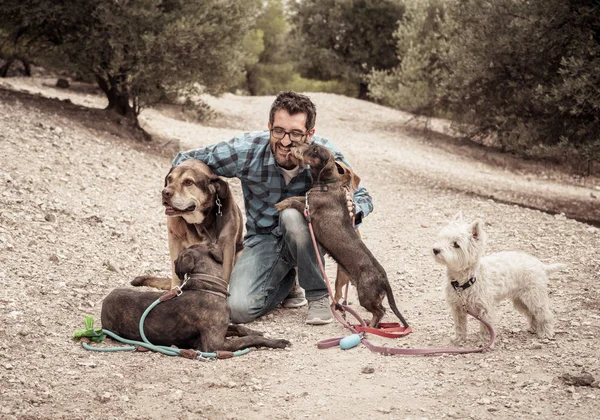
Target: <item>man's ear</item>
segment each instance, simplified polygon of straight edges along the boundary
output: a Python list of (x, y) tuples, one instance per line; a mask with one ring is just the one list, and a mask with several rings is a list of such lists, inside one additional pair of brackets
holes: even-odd
[(313, 129), (308, 130), (308, 133), (306, 139), (306, 143), (310, 142), (312, 138), (312, 137), (315, 133), (315, 128), (311, 128)]

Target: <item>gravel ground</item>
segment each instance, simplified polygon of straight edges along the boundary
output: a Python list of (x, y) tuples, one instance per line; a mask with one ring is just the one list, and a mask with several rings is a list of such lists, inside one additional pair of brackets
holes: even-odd
[[(370, 341), (396, 347), (448, 347), (453, 325), (443, 297), (444, 271), (431, 258), (430, 246), (447, 219), (461, 209), (466, 217), (485, 220), (489, 251), (512, 250), (528, 251), (546, 262), (564, 262), (570, 267), (551, 280), (550, 288), (557, 333), (555, 340), (540, 340), (526, 332), (525, 321), (507, 303), (500, 307), (495, 350), (482, 354), (424, 357), (383, 357), (361, 346), (348, 350), (317, 350), (316, 341), (347, 334), (338, 323), (313, 328), (303, 323), (307, 308), (278, 309), (249, 326), (294, 343), (288, 350), (258, 350), (233, 360), (195, 361), (147, 353), (100, 353), (87, 351), (69, 337), (89, 313), (99, 322), (102, 299), (115, 287), (126, 287), (134, 276), (145, 273), (170, 274), (166, 227), (159, 194), (174, 151), (227, 139), (239, 132), (265, 128), (271, 97), (239, 97), (205, 98), (220, 115), (205, 126), (180, 119), (177, 110), (146, 110), (141, 123), (158, 138), (163, 150), (117, 134), (119, 126), (99, 112), (105, 101), (92, 90), (58, 90), (48, 86), (53, 80), (7, 79), (0, 83), (0, 386), (0, 419), (67, 418), (174, 419), (354, 418), (442, 419), (453, 418), (587, 419), (600, 417), (600, 360), (599, 228), (573, 219), (600, 219), (597, 213), (600, 181), (569, 176), (546, 166), (511, 162), (499, 155), (485, 155), (460, 143), (446, 142), (442, 136), (419, 134), (407, 114), (360, 101), (329, 94), (311, 94), (319, 110), (317, 132), (331, 139), (346, 155), (373, 195), (375, 211), (361, 227), (362, 238), (386, 270), (398, 304), (415, 332), (398, 340), (374, 338)], [(563, 377), (588, 372), (597, 380), (593, 386), (577, 386)], [(475, 321), (469, 321), (470, 346), (478, 345)], [(327, 261), (328, 276), (334, 277), (335, 263)], [(234, 192), (240, 197), (239, 183), (232, 182)]]

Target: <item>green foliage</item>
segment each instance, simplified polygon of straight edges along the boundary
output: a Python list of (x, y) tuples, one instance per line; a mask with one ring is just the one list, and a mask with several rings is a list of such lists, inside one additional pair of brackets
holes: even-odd
[(585, 0), (566, 2), (558, 0), (535, 2), (469, 0), (460, 2), (453, 10), (453, 18), (458, 23), (451, 40), (452, 47), (448, 50), (447, 65), (453, 71), (445, 82), (444, 91), (450, 111), (458, 118), (481, 135), (493, 135), (501, 147), (526, 153), (548, 146), (562, 147), (566, 144), (584, 151), (589, 159), (598, 158), (597, 144), (600, 139), (599, 96), (600, 80), (597, 70), (600, 59), (600, 6)]
[(73, 333), (72, 338), (75, 339), (79, 339), (85, 337), (89, 338), (93, 341), (99, 343), (103, 341), (106, 337), (102, 329), (94, 330), (93, 325), (94, 327), (94, 320), (92, 316), (88, 315), (84, 318), (84, 324), (85, 328), (77, 330)]
[(369, 77), (372, 97), (386, 104), (414, 112), (433, 111), (439, 106), (458, 122), (466, 135), (493, 143), (504, 149), (528, 155), (578, 155), (588, 169), (591, 161), (600, 158), (600, 74), (597, 70), (600, 64), (600, 5), (596, 1), (576, 0), (568, 2), (557, 0), (523, 2), (515, 0), (429, 0), (423, 8), (423, 2), (412, 0), (407, 5), (406, 15), (395, 34), (398, 41), (397, 52), (400, 64), (390, 71), (373, 71)]
[(369, 88), (369, 96), (383, 104), (418, 114), (432, 115), (438, 100), (438, 87), (447, 74), (444, 64), (441, 59), (448, 46), (444, 35), (447, 25), (445, 18), (445, 2), (441, 0), (428, 0), (424, 1), (414, 0), (405, 3), (406, 10), (394, 35), (397, 40), (396, 47), (397, 54), (400, 64), (392, 70), (373, 70), (367, 77)]
[(58, 2), (42, 2), (38, 0), (5, 0), (0, 12), (0, 29), (7, 31), (12, 42), (29, 47), (29, 51), (35, 58), (56, 64), (71, 72), (96, 79), (109, 100), (109, 107), (122, 114), (137, 113), (144, 107), (178, 93), (197, 82), (209, 93), (218, 93), (226, 89), (240, 67), (243, 56), (240, 51), (243, 37), (250, 24), (257, 6), (257, 1), (207, 0), (200, 2), (189, 0), (96, 0), (69, 0)]
[(245, 73), (239, 78), (236, 88), (246, 91), (252, 95), (271, 95), (283, 90), (292, 89), (291, 82), (299, 77), (293, 63), (293, 57), (289, 53), (289, 34), (290, 30), (282, 0), (269, 0), (264, 2), (261, 10), (256, 19), (254, 29), (247, 34), (244, 40), (244, 53), (247, 58), (245, 62)]
[(359, 96), (365, 99), (367, 91), (364, 77), (374, 70), (392, 69), (398, 62), (395, 52), (393, 34), (397, 27), (397, 21), (403, 16), (404, 8), (399, 0), (304, 0), (293, 4), (293, 13), (290, 20), (295, 23), (294, 34), (297, 44), (297, 65), (302, 75), (311, 78), (323, 80), (342, 80), (356, 85), (359, 89)]

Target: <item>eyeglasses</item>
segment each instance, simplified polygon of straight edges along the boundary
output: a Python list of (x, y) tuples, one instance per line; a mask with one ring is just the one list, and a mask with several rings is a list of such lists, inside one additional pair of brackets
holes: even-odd
[(276, 127), (270, 130), (271, 134), (274, 138), (278, 140), (282, 140), (285, 136), (287, 134), (292, 142), (299, 142), (303, 140), (303, 138), (309, 134), (309, 131), (305, 132), (292, 131), (290, 132), (284, 130), (284, 129)]

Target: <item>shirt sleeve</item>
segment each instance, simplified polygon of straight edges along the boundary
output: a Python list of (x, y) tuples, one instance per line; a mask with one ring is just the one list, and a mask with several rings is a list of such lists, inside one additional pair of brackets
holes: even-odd
[[(373, 211), (373, 207), (372, 198), (361, 180), (358, 189), (354, 193), (354, 202), (356, 206), (355, 225), (361, 224), (363, 218), (365, 217)], [(341, 152), (328, 140), (320, 137), (319, 139), (315, 141), (330, 149), (333, 152), (335, 160), (343, 162), (347, 167), (352, 167), (346, 160)]]
[(178, 153), (172, 161), (172, 165), (176, 166), (189, 159), (197, 159), (203, 161), (216, 175), (230, 178), (237, 176), (240, 159), (238, 150), (242, 141), (239, 136), (227, 141), (220, 142), (209, 146), (189, 150)]

